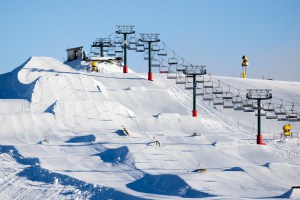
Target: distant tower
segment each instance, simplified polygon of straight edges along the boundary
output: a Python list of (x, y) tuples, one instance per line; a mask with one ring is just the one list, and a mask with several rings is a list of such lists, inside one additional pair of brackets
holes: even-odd
[(243, 59), (242, 64), (242, 78), (246, 78), (246, 66), (250, 65), (249, 64), (248, 59), (249, 58), (244, 55), (242, 58)]

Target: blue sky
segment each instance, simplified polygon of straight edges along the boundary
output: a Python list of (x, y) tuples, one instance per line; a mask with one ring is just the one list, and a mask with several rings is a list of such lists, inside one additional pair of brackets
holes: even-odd
[[(99, 37), (106, 37), (116, 30), (116, 25), (135, 25), (135, 30), (139, 33), (159, 33), (162, 40), (179, 55), (193, 64), (206, 65), (209, 72), (215, 75), (228, 76), (239, 76), (241, 69), (241, 58), (245, 53), (249, 58), (250, 65), (247, 69), (247, 77), (252, 78), (270, 78), (284, 80), (300, 81), (300, 66), (299, 62), (300, 54), (300, 0), (294, 0), (176, 0), (154, 0), (150, 1), (140, 0), (130, 0), (126, 1), (120, 0), (109, 1), (93, 0), (53, 0), (49, 1), (33, 0), (1, 0), (0, 5), (1, 16), (0, 21), (1, 32), (0, 43), (0, 73), (8, 72), (19, 66), (31, 56), (50, 56), (62, 61), (67, 57), (64, 49), (83, 45), (85, 50), (89, 50), (92, 42)], [(143, 60), (143, 54), (130, 52), (128, 56), (128, 64), (134, 71), (147, 72), (147, 62)]]

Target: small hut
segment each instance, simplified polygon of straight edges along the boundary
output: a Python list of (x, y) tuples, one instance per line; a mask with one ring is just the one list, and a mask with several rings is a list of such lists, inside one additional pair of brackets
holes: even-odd
[(66, 49), (67, 53), (67, 61), (69, 62), (73, 60), (80, 59), (82, 58), (82, 50), (83, 46), (79, 47), (78, 47)]

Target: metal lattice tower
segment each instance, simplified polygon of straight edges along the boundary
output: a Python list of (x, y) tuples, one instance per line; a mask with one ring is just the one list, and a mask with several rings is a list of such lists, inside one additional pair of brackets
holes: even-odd
[(151, 61), (152, 60), (151, 55), (151, 43), (156, 43), (160, 41), (159, 37), (158, 39), (159, 34), (155, 33), (143, 33), (145, 34), (141, 34), (141, 39), (139, 40), (145, 43), (148, 43), (148, 63), (149, 69), (148, 76), (148, 80), (152, 81), (153, 80), (152, 78)]
[(248, 99), (257, 100), (257, 108), (258, 112), (257, 117), (258, 117), (257, 140), (257, 144), (264, 145), (266, 144), (262, 142), (261, 127), (261, 100), (267, 100), (272, 98), (272, 94), (270, 89), (248, 89), (247, 91), (246, 98)]
[(185, 67), (184, 71), (183, 71), (187, 78), (188, 77), (193, 77), (193, 112), (193, 117), (197, 117), (196, 102), (196, 87), (197, 89), (196, 76), (199, 75), (205, 75), (206, 73), (206, 66), (199, 66), (190, 65), (186, 66), (183, 67)]
[(127, 35), (129, 34), (133, 34), (136, 32), (133, 30), (135, 26), (131, 25), (118, 25), (116, 26), (118, 30), (115, 32), (118, 34), (122, 34), (124, 38), (124, 60), (123, 73), (128, 73), (127, 56)]

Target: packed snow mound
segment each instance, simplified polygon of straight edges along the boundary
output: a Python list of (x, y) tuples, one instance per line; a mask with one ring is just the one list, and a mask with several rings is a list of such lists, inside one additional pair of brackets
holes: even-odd
[[(120, 164), (125, 163), (130, 164), (130, 160), (132, 159), (132, 157), (129, 151), (128, 147), (124, 146), (114, 149), (107, 149), (104, 151), (98, 154), (95, 155), (100, 156), (101, 160), (104, 162), (115, 164)], [(128, 160), (129, 162), (127, 162)]]
[(31, 57), (24, 63), (22, 69), (19, 71), (18, 76), (19, 81), (24, 84), (28, 84), (31, 83), (40, 77), (42, 77), (53, 76), (57, 74), (63, 74), (74, 73), (75, 71), (70, 68), (70, 67), (51, 57)]
[(130, 189), (146, 193), (151, 193), (163, 195), (170, 195), (179, 196), (185, 198), (198, 198), (211, 197), (215, 196), (208, 193), (203, 192), (195, 190), (182, 179), (179, 176), (170, 174), (154, 175), (146, 174), (145, 176), (140, 179), (133, 182), (127, 185)]
[(0, 94), (0, 98), (5, 99), (26, 99), (30, 101), (32, 96), (33, 89), (37, 80), (41, 77), (46, 78), (44, 77), (56, 76), (60, 74), (79, 74), (79, 72), (74, 71), (71, 67), (67, 66), (55, 59), (50, 57), (31, 57), (17, 68), (14, 70), (8, 73), (0, 75), (0, 88), (1, 92)]

